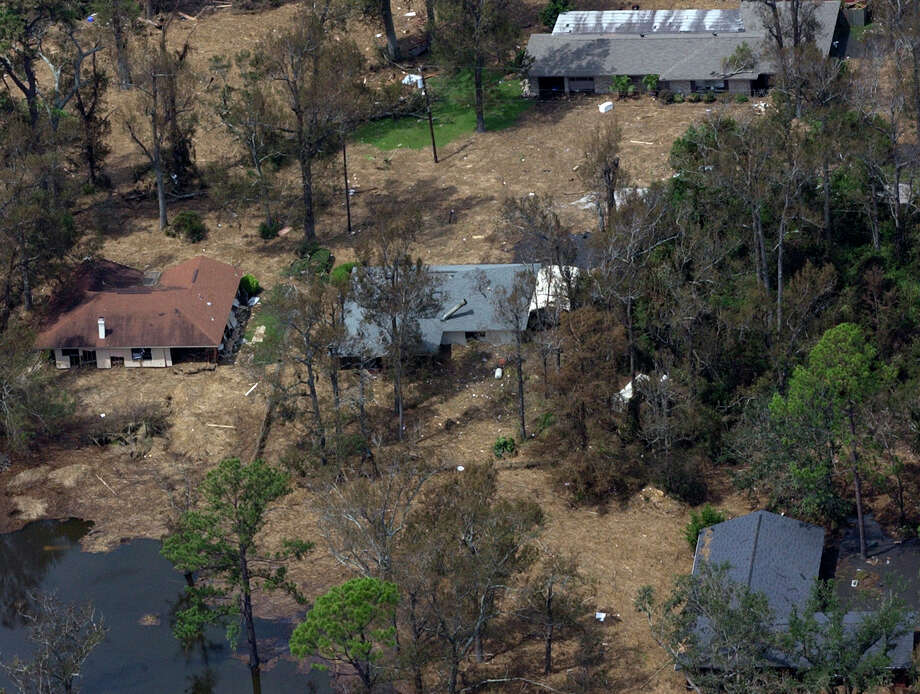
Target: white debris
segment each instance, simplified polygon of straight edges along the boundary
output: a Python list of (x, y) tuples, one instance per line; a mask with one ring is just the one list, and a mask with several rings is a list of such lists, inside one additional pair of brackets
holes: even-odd
[(612, 111), (614, 106), (612, 101), (608, 101), (601, 103), (598, 107), (600, 113), (606, 113)]
[(406, 12), (404, 16), (409, 17), (414, 17), (416, 16), (416, 12), (415, 11)]
[(100, 413), (100, 418), (104, 418), (106, 417), (106, 413)]
[(422, 88), (422, 76), (419, 74), (407, 74), (402, 80), (402, 84), (409, 85), (415, 85), (418, 89)]
[(457, 471), (461, 472), (465, 469), (463, 465), (458, 465), (456, 468)]
[(248, 300), (247, 305), (250, 307), (252, 307), (259, 303), (260, 299), (259, 297), (253, 297)]
[(264, 341), (266, 329), (266, 325), (259, 325), (256, 329), (253, 335), (252, 340), (253, 343), (260, 343)]
[(501, 367), (497, 367), (495, 370), (494, 374), (494, 378), (497, 379), (501, 379), (503, 376), (503, 370)]
[(381, 33), (377, 33), (376, 35), (375, 33), (375, 38), (380, 38), (384, 35)]
[(607, 616), (607, 613), (603, 612), (596, 612), (595, 615), (595, 619), (600, 622), (604, 622)]

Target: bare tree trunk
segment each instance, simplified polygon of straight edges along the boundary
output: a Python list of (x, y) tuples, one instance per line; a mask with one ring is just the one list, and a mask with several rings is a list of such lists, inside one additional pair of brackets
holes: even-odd
[(260, 665), (257, 642), (254, 626), (249, 572), (245, 549), (240, 546), (240, 578), (242, 591), (241, 600), (241, 607), (244, 624), (246, 630), (249, 653), (249, 667), (254, 679), (259, 670)]
[(784, 232), (785, 222), (781, 222), (778, 231), (777, 258), (777, 277), (776, 300), (776, 330), (778, 334), (782, 328), (782, 311), (783, 289), (783, 254)]
[(831, 240), (831, 209), (830, 186), (829, 163), (826, 156), (823, 162), (823, 222), (825, 241), (829, 247)]
[(312, 158), (308, 153), (306, 146), (303, 140), (303, 132), (301, 126), (299, 154), (298, 155), (301, 173), (302, 191), (302, 223), (305, 241), (312, 241), (316, 239), (312, 179)]
[(343, 133), (342, 140), (343, 172), (345, 188), (345, 200), (347, 220), (347, 230), (350, 234), (352, 231), (352, 222), (350, 202), (350, 193), (348, 173), (347, 160), (346, 138)]
[(480, 53), (475, 56), (474, 75), (475, 108), (476, 114), (476, 132), (481, 133), (485, 132), (484, 109), (484, 93), (483, 80), (484, 58)]
[(861, 477), (859, 471), (859, 463), (858, 454), (856, 448), (856, 433), (855, 418), (852, 405), (848, 409), (848, 417), (851, 434), (851, 451), (852, 469), (854, 477), (854, 486), (857, 511), (857, 519), (859, 536), (860, 554), (863, 559), (867, 559), (867, 551), (863, 510)]
[(320, 454), (324, 464), (326, 461), (326, 441), (324, 425), (322, 419), (320, 407), (315, 381), (315, 374), (313, 368), (312, 360), (305, 362), (308, 377), (307, 380), (316, 431), (316, 436), (318, 441)]
[(341, 421), (340, 414), (341, 404), (338, 363), (338, 357), (334, 356), (330, 356), (330, 363), (328, 371), (333, 397), (334, 423), (335, 433), (338, 440), (341, 436)]
[(545, 631), (544, 674), (549, 675), (552, 668), (553, 624), (553, 590), (549, 587), (545, 603), (546, 613), (545, 612), (546, 620)]
[(761, 217), (759, 209), (755, 207), (752, 211), (752, 224), (754, 228), (756, 247), (756, 255), (757, 275), (761, 285), (765, 291), (769, 290), (765, 242)]
[(524, 388), (523, 359), (521, 349), (520, 338), (518, 338), (517, 343), (516, 368), (518, 385), (518, 398), (521, 441), (524, 442), (527, 436), (526, 429), (526, 418)]
[(398, 440), (402, 442), (404, 434), (404, 408), (402, 388), (402, 369), (401, 358), (397, 358), (397, 363), (394, 368), (394, 388), (395, 408), (398, 420)]
[(33, 302), (31, 282), (31, 271), (29, 257), (29, 250), (25, 240), (25, 235), (21, 231), (19, 235), (20, 245), (20, 269), (22, 285), (22, 299), (24, 307), (27, 311), (31, 311), (33, 307)]
[(388, 57), (392, 60), (397, 61), (401, 59), (400, 51), (397, 37), (393, 21), (392, 10), (390, 0), (380, 0), (381, 12), (387, 39), (387, 49)]
[(132, 82), (128, 49), (128, 41), (124, 24), (124, 18), (118, 3), (116, 1), (111, 23), (114, 42), (116, 71), (120, 88), (123, 90), (129, 89)]

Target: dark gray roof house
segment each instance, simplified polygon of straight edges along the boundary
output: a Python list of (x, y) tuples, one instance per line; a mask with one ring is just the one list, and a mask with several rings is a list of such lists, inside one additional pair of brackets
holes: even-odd
[(793, 607), (801, 608), (805, 605), (818, 574), (824, 543), (824, 530), (816, 526), (765, 511), (758, 511), (703, 529), (698, 539), (693, 571), (698, 572), (701, 562), (708, 562), (714, 565), (729, 563), (729, 577), (734, 581), (746, 585), (751, 589), (765, 594), (776, 617), (787, 616)]
[[(743, 1), (738, 9), (712, 10), (573, 11), (560, 14), (551, 34), (532, 34), (526, 50), (533, 62), (529, 71), (530, 92), (545, 95), (560, 92), (580, 92), (603, 93), (610, 91), (612, 76), (625, 75), (638, 83), (644, 75), (658, 74), (660, 88), (683, 92), (711, 89), (749, 95), (753, 89), (765, 88), (775, 69), (763, 55), (762, 49), (768, 33), (761, 16), (762, 3)], [(814, 39), (818, 50), (828, 56), (833, 46), (840, 16), (840, 3), (836, 0), (819, 0), (803, 6), (813, 8), (816, 27)], [(726, 70), (726, 62), (743, 44), (752, 50), (755, 60), (743, 70)], [(845, 31), (845, 20), (841, 20), (839, 31)], [(789, 3), (780, 1), (781, 13)]]
[[(824, 546), (825, 529), (795, 519), (761, 510), (708, 527), (699, 534), (692, 572), (697, 574), (705, 562), (714, 565), (728, 564), (728, 578), (765, 595), (774, 615), (776, 630), (784, 630), (793, 609), (802, 610), (805, 606), (815, 582), (818, 578)], [(896, 640), (888, 653), (891, 669), (906, 669), (912, 665), (913, 633), (909, 630)], [(868, 612), (864, 611), (851, 611), (844, 616), (844, 629), (855, 631)], [(796, 667), (780, 654), (776, 654), (774, 665), (781, 667)], [(699, 634), (706, 634), (706, 625), (701, 624)], [(826, 617), (820, 614), (815, 616), (819, 622)]]
[[(493, 299), (497, 290), (510, 292), (518, 274), (524, 272), (537, 272), (538, 266), (520, 263), (508, 264), (481, 264), (429, 266), (428, 270), (435, 280), (437, 308), (419, 319), (420, 343), (417, 348), (420, 354), (433, 354), (450, 345), (463, 345), (470, 339), (482, 339), (493, 344), (504, 344), (513, 341), (515, 329), (522, 332), (527, 326), (526, 318), (517, 327), (508, 323), (496, 309)], [(381, 357), (386, 354), (385, 338), (360, 304), (351, 300), (345, 307), (345, 325), (350, 345), (343, 356), (368, 358)]]

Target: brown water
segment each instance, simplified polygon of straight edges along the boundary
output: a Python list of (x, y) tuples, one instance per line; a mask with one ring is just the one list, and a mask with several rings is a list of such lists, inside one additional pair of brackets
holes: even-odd
[[(88, 658), (77, 684), (84, 694), (130, 693), (137, 694), (251, 694), (252, 685), (244, 655), (230, 649), (220, 629), (209, 632), (203, 644), (186, 653), (171, 633), (170, 622), (186, 582), (160, 554), (160, 542), (149, 540), (134, 540), (109, 553), (89, 553), (81, 551), (79, 541), (91, 526), (85, 522), (73, 520), (34, 522), (16, 533), (0, 534), (0, 660), (7, 661), (16, 655), (28, 660), (31, 650), (22, 614), (30, 605), (30, 593), (55, 591), (60, 600), (71, 602), (91, 601), (108, 626), (107, 638)], [(262, 694), (325, 693), (330, 691), (326, 673), (300, 673), (295, 663), (280, 656), (275, 665), (261, 674)], [(263, 660), (287, 654), (287, 642), (293, 627), (290, 622), (258, 620), (256, 628)], [(0, 689), (13, 694), (12, 684), (0, 670)]]

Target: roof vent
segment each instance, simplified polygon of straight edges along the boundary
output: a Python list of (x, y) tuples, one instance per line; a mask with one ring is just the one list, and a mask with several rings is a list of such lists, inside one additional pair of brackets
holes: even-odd
[(100, 340), (104, 340), (106, 336), (106, 329), (104, 317), (99, 317), (97, 322), (98, 328), (98, 336)]

